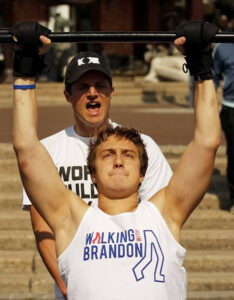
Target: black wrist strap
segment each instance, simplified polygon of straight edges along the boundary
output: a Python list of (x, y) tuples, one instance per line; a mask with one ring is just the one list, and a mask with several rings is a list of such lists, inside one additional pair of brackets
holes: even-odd
[(17, 77), (35, 77), (36, 75), (41, 73), (44, 67), (44, 56), (41, 56), (37, 55), (32, 57), (30, 56), (23, 56), (18, 53), (16, 50), (14, 60), (14, 64), (13, 71), (14, 69), (13, 75)]
[(214, 73), (213, 75), (210, 71), (209, 73), (207, 73), (196, 75), (194, 76), (194, 80), (197, 81), (202, 81), (212, 79), (214, 78)]

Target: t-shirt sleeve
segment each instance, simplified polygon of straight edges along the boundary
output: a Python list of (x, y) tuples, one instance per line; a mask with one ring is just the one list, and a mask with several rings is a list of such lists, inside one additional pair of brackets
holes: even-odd
[(172, 171), (167, 161), (162, 152), (158, 146), (153, 140), (153, 139), (148, 136), (142, 136), (145, 144), (148, 156), (148, 167), (146, 172), (145, 177), (140, 187), (139, 192), (139, 196), (141, 201), (148, 200), (156, 193), (164, 187), (167, 186), (172, 175)]
[(24, 188), (23, 187), (22, 196), (22, 209), (28, 211), (29, 211), (29, 209), (32, 204), (28, 197), (26, 192)]

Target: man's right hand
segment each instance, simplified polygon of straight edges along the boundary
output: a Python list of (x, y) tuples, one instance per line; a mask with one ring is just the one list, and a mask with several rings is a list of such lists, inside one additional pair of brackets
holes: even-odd
[(39, 74), (41, 74), (45, 67), (43, 54), (44, 54), (49, 50), (49, 46), (52, 42), (45, 36), (49, 36), (50, 30), (49, 29), (35, 22), (24, 22), (11, 26), (10, 30), (13, 36), (15, 43), (15, 49), (14, 64), (13, 68), (14, 70), (13, 75), (16, 77), (34, 77)]

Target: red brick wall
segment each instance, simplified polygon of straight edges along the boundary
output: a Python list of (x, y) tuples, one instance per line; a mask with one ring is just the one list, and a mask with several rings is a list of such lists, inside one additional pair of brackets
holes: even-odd
[(190, 3), (190, 19), (198, 20), (202, 20), (203, 18), (203, 7), (202, 0), (193, 0), (189, 1)]
[(160, 0), (148, 0), (148, 31), (159, 31), (161, 30), (160, 23), (160, 15), (161, 17), (160, 10)]
[[(100, 7), (100, 31), (133, 31), (133, 10), (132, 6), (134, 0), (102, 0)], [(131, 54), (133, 50), (133, 45), (124, 43), (103, 43), (104, 50), (106, 54), (127, 55)]]
[(32, 21), (30, 20), (37, 21), (45, 21), (45, 23), (48, 19), (48, 3), (45, 2), (47, 1), (39, 0), (41, 1), (29, 0), (13, 0), (12, 3), (12, 7), (13, 21), (14, 23), (22, 21)]

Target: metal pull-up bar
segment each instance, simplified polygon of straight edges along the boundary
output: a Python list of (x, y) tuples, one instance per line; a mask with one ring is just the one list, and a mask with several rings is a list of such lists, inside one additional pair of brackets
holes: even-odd
[[(148, 32), (144, 31), (140, 32), (134, 31), (125, 32), (99, 31), (82, 31), (80, 32), (51, 32), (48, 37), (54, 42), (66, 42), (89, 43), (151, 43), (166, 43), (173, 42), (176, 38), (176, 32)], [(234, 43), (234, 32), (222, 32), (215, 35), (213, 42), (220, 43)], [(13, 41), (12, 35), (8, 29), (0, 29), (0, 43), (12, 43)]]

